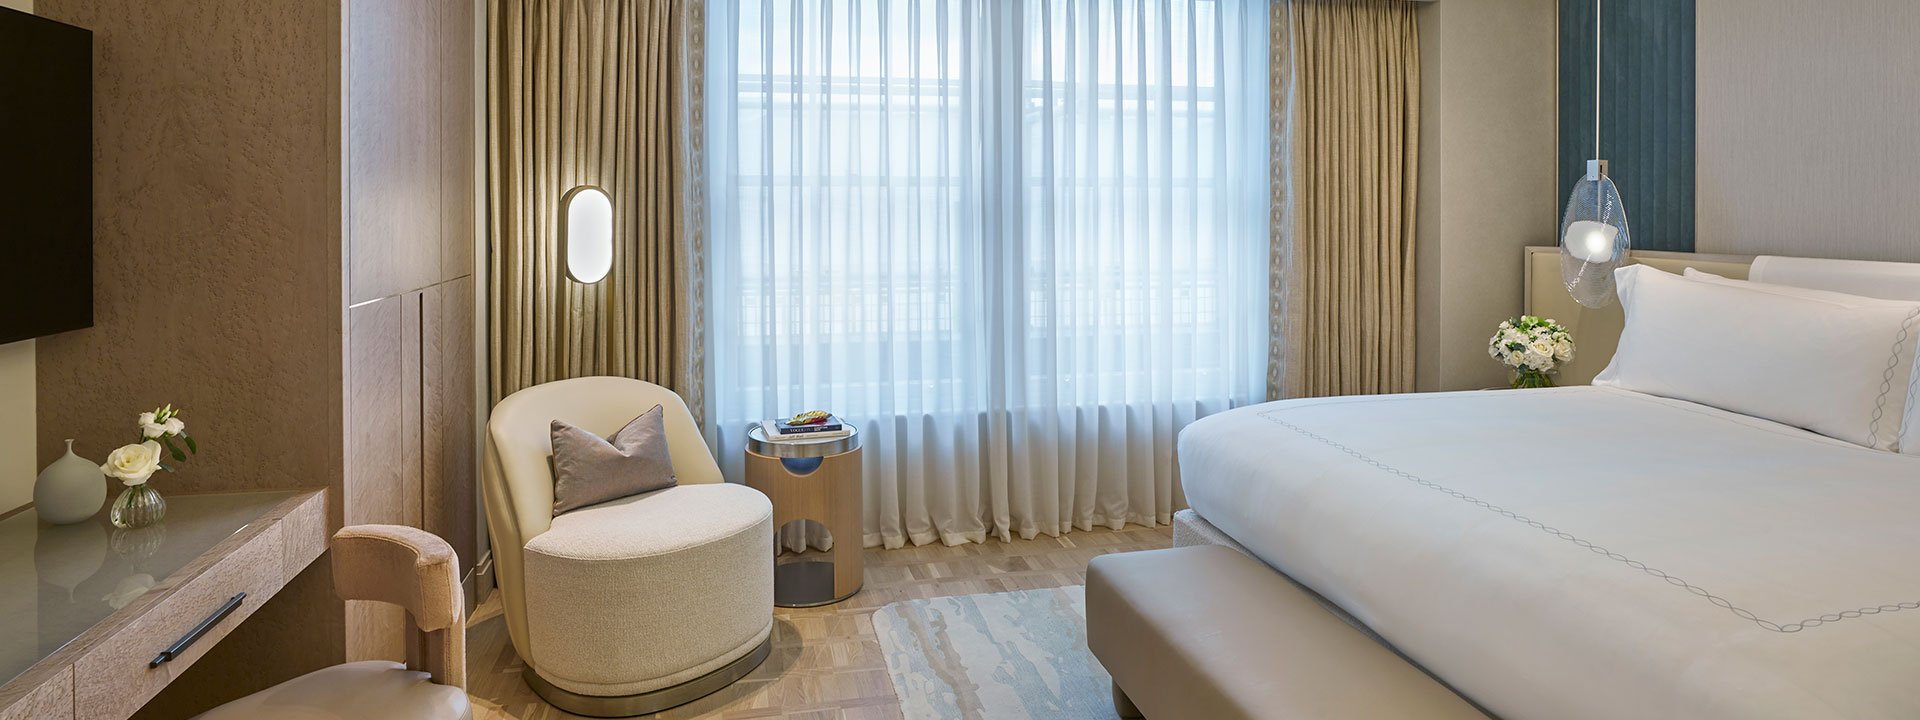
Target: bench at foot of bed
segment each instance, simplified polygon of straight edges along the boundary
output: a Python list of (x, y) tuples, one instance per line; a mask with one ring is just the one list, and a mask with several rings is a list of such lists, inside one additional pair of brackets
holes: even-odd
[(1369, 718), (1486, 719), (1484, 714), (1415, 667), (1319, 606), (1312, 598), (1261, 563), (1223, 546), (1198, 546), (1100, 556), (1090, 563), (1086, 593), (1089, 648), (1114, 679), (1114, 702), (1121, 717), (1154, 719)]

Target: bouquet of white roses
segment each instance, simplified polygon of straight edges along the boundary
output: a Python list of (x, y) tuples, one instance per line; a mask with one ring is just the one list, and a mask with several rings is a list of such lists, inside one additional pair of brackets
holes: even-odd
[(197, 441), (188, 435), (178, 410), (169, 405), (141, 414), (137, 419), (142, 441), (115, 449), (101, 467), (102, 472), (130, 487), (143, 484), (157, 471), (174, 469), (165, 463), (168, 456), (176, 463), (186, 461), (190, 454), (197, 454)]
[(1489, 343), (1489, 355), (1514, 370), (1514, 377), (1510, 386), (1517, 388), (1553, 387), (1554, 383), (1550, 376), (1560, 365), (1573, 360), (1574, 347), (1570, 333), (1566, 328), (1553, 320), (1529, 315), (1523, 315), (1518, 318), (1502, 322)]

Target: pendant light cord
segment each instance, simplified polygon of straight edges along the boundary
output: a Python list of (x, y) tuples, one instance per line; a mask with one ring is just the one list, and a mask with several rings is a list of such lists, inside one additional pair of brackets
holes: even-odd
[(1601, 99), (1602, 24), (1603, 25), (1601, 0), (1595, 0), (1595, 120), (1594, 159), (1600, 159)]

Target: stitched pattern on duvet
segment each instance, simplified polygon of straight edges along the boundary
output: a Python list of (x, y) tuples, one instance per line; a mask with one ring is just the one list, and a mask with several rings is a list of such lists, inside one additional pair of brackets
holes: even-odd
[(1259, 413), (1260, 417), (1345, 454), (1379, 470), (1417, 485), (1443, 494), (1522, 524), (1642, 572), (1704, 599), (1766, 630), (1779, 633), (1794, 633), (1847, 619), (1909, 610), (1920, 609), (1920, 601), (1908, 601), (1834, 612), (1787, 623), (1779, 623), (1762, 618), (1722, 597), (1680, 578), (1536, 520), (1451, 488), (1428, 480), (1377, 460), (1335, 441), (1274, 416), (1284, 410), (1270, 410)]
[[(1915, 423), (1920, 421), (1920, 400), (1920, 347), (1916, 347), (1916, 365), (1910, 376), (1906, 398), (1906, 417), (1915, 419)], [(1902, 431), (1899, 439), (1906, 440), (1910, 435), (1915, 442), (1920, 442), (1920, 431), (1916, 431), (1911, 424), (1903, 422)], [(1896, 443), (1894, 450), (1898, 452), (1907, 453), (1913, 450), (1900, 443)]]
[[(1902, 350), (1906, 347), (1914, 326), (1916, 318), (1920, 318), (1920, 307), (1916, 307), (1904, 319), (1890, 350), (1890, 357), (1883, 372), (1883, 379), (1870, 420), (1868, 431), (1869, 442), (1879, 442), (1878, 431), (1879, 427), (1884, 418), (1887, 401), (1893, 389), (1893, 377), (1901, 365)], [(1898, 437), (1903, 429), (1896, 428), (1895, 433), (1896, 439), (1892, 450), (1899, 451)], [(1912, 403), (1911, 388), (1914, 379), (1910, 376), (1907, 402)], [(1911, 367), (1914, 363), (1910, 358), (1907, 364)]]

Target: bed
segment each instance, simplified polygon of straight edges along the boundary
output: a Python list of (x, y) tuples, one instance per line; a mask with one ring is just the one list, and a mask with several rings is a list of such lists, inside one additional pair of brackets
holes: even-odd
[(1920, 718), (1920, 569), (1911, 552), (1920, 540), (1920, 456), (1871, 449), (1781, 424), (1688, 402), (1603, 386), (1291, 400), (1242, 408), (1197, 421), (1181, 434), (1179, 458), (1187, 499), (1202, 524), (1333, 603), (1398, 651), (1493, 714), (1506, 718)]

